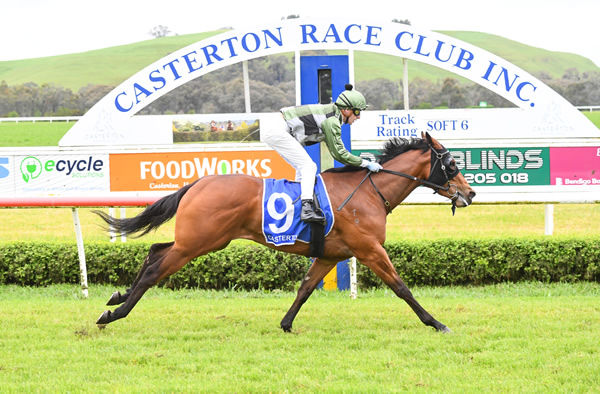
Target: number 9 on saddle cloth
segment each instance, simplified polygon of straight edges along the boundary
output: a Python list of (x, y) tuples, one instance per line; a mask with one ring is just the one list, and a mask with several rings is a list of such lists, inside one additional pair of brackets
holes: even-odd
[(264, 179), (262, 207), (262, 228), (266, 242), (276, 245), (291, 245), (298, 241), (310, 244), (310, 256), (319, 257), (323, 255), (324, 238), (332, 229), (334, 222), (334, 218), (328, 193), (320, 175), (317, 175), (315, 186), (315, 205), (322, 210), (326, 220), (325, 226), (318, 222), (309, 224), (300, 220), (301, 206), (300, 191), (300, 183), (286, 180)]

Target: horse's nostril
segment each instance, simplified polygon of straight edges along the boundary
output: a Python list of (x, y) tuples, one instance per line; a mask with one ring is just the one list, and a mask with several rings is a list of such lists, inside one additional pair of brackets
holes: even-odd
[(472, 200), (476, 195), (477, 194), (473, 191), (472, 190), (469, 194), (469, 199)]

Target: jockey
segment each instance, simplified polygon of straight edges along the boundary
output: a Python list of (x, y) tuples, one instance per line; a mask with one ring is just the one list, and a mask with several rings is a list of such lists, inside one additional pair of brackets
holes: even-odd
[(341, 124), (351, 124), (360, 117), (360, 112), (367, 108), (366, 100), (361, 93), (353, 89), (352, 84), (346, 84), (346, 90), (339, 95), (335, 103), (327, 104), (313, 104), (294, 107), (287, 107), (280, 110), (283, 116), (282, 121), (272, 128), (261, 133), (261, 140), (266, 143), (279, 153), (283, 158), (296, 169), (296, 179), (301, 185), (301, 197), (302, 203), (301, 220), (307, 222), (323, 222), (326, 218), (315, 211), (313, 199), (313, 192), (317, 167), (303, 147), (324, 141), (333, 158), (345, 165), (365, 167), (370, 171), (377, 172), (383, 167), (378, 163), (369, 161), (352, 154), (345, 149), (341, 137)]

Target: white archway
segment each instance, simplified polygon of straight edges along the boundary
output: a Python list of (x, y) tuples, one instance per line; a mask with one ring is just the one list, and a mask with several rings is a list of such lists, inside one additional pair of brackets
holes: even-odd
[(114, 145), (126, 140), (128, 123), (136, 113), (163, 95), (195, 78), (229, 65), (260, 57), (281, 53), (320, 49), (335, 50), (365, 51), (397, 56), (432, 65), (466, 78), (498, 94), (538, 119), (540, 124), (549, 129), (560, 130), (566, 135), (575, 132), (597, 136), (597, 129), (566, 100), (533, 76), (505, 60), (487, 51), (446, 35), (403, 24), (375, 21), (342, 20), (333, 19), (296, 19), (286, 20), (277, 25), (259, 26), (253, 29), (233, 30), (199, 41), (175, 52), (149, 65), (119, 85), (86, 113), (60, 141), (60, 146), (95, 145)]

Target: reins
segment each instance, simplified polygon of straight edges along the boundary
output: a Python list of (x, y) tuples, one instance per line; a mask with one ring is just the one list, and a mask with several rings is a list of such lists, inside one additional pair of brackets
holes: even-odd
[[(445, 191), (449, 191), (451, 186), (449, 177), (445, 170), (444, 164), (442, 162), (441, 167), (447, 179), (447, 186), (443, 186), (430, 181), (426, 179), (419, 178), (412, 175), (396, 171), (386, 169), (382, 169), (379, 171), (402, 177), (418, 182), (423, 186), (429, 187), (434, 190), (434, 193), (439, 193), (440, 190)], [(386, 209), (387, 213), (391, 213), (390, 203), (378, 189), (371, 176), (372, 175), (371, 171), (367, 170), (367, 173), (355, 189), (342, 203), (336, 210), (339, 211), (348, 203), (364, 182), (368, 178), (376, 191), (382, 200)], [(430, 174), (431, 176), (438, 161), (440, 162), (445, 154), (449, 153), (447, 150), (443, 152), (438, 152), (432, 147), (430, 147), (435, 154), (437, 159), (435, 163), (432, 164)], [(458, 191), (450, 198), (453, 203), (452, 209), (454, 214), (455, 202), (458, 197)]]

